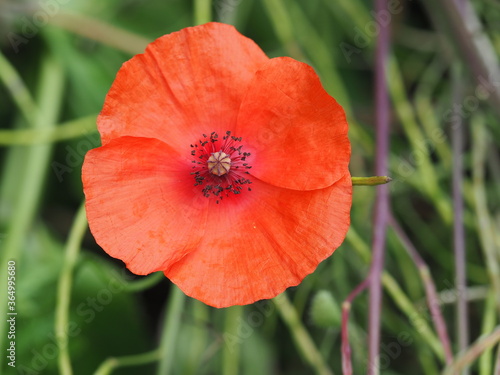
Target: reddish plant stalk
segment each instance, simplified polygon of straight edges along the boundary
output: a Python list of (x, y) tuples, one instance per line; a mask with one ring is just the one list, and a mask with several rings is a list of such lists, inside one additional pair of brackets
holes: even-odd
[(421, 257), (417, 250), (404, 231), (390, 213), (389, 219), (389, 223), (392, 228), (401, 241), (403, 245), (417, 267), (421, 276), (424, 286), (429, 310), (435, 327), (443, 347), (446, 363), (449, 364), (453, 361), (453, 355), (451, 347), (451, 342), (448, 333), (445, 321), (440, 309), (440, 301), (437, 293), (436, 288), (428, 267), (425, 261)]
[(348, 328), (349, 314), (351, 309), (351, 305), (352, 301), (356, 298), (359, 293), (366, 289), (369, 283), (370, 279), (368, 276), (364, 281), (359, 284), (348, 296), (344, 301), (342, 305), (342, 314), (341, 337), (341, 341), (342, 369), (343, 375), (352, 375), (353, 371), (352, 367), (351, 350), (349, 339)]
[(497, 358), (496, 358), (494, 374), (496, 375), (500, 375), (500, 345), (497, 349)]
[[(369, 291), (368, 351), (368, 364), (367, 375), (379, 374), (380, 324), (382, 295), (381, 276), (384, 264), (386, 240), (386, 229), (389, 210), (388, 185), (379, 185), (377, 189), (374, 218), (374, 229), (372, 246), (373, 252), (372, 262), (369, 276), (370, 280)], [(390, 42), (390, 23), (386, 25), (379, 25), (380, 31), (378, 36), (375, 54), (375, 93), (376, 115), (376, 153), (375, 174), (381, 176), (388, 176), (388, 164), (387, 160), (389, 145), (389, 115), (390, 107), (386, 73)], [(387, 10), (387, 0), (375, 0), (375, 11), (377, 15)]]

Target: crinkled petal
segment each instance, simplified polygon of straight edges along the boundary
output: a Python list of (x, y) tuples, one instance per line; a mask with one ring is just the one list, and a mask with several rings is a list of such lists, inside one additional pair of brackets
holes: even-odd
[(204, 222), (206, 218), (208, 200), (194, 187), (188, 164), (176, 151), (166, 144), (155, 139), (128, 137), (120, 137), (103, 146), (87, 152), (83, 166), (82, 175), (89, 226), (97, 242), (110, 256), (121, 259), (131, 271), (137, 274), (146, 274), (163, 269), (184, 256), (191, 250), (197, 248), (204, 235)]
[(323, 88), (316, 73), (310, 66), (287, 57), (280, 57), (269, 60), (256, 74), (241, 105), (235, 134), (242, 137), (247, 149), (253, 152), (252, 174), (261, 180), (276, 186), (299, 190), (310, 190), (324, 188), (330, 186), (346, 174), (350, 157), (350, 143), (347, 136), (348, 126), (343, 109)]
[(244, 199), (237, 204), (227, 205), (223, 202), (210, 210), (203, 237), (197, 248), (164, 270), (165, 274), (187, 294), (208, 304), (217, 307), (249, 304), (261, 299), (272, 298), (291, 286), (299, 284), (303, 278), (314, 271), (319, 263), (330, 255), (343, 242), (350, 223), (350, 212), (352, 193), (352, 184), (349, 173), (330, 187), (312, 191), (299, 191), (280, 188), (255, 180), (252, 185), (252, 191), (241, 194)]
[(233, 129), (241, 102), (257, 69), (269, 59), (253, 41), (243, 36), (232, 26), (219, 23), (209, 23), (201, 26), (187, 28), (161, 37), (149, 45), (144, 54), (137, 55), (122, 66), (106, 98), (103, 109), (98, 118), (98, 127), (104, 145), (119, 136), (130, 136), (156, 138), (175, 147), (185, 147), (205, 133), (209, 134), (213, 131), (223, 132)]

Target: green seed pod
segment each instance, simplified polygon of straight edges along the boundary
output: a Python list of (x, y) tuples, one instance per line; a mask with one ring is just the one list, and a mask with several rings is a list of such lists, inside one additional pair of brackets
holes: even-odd
[(326, 290), (321, 290), (316, 293), (313, 299), (312, 304), (310, 310), (310, 314), (313, 322), (316, 326), (321, 327), (327, 328), (334, 327), (339, 327), (341, 323), (341, 311), (339, 306), (330, 292)]

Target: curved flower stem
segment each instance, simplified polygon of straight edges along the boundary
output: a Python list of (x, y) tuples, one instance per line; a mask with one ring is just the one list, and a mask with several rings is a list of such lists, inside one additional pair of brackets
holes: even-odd
[(284, 322), (288, 327), (299, 350), (304, 358), (315, 370), (318, 375), (333, 375), (332, 370), (328, 367), (312, 339), (302, 323), (294, 307), (285, 292), (273, 299), (274, 304), (277, 308), (280, 315)]
[(358, 294), (365, 290), (368, 286), (370, 280), (367, 276), (364, 281), (359, 284), (349, 295), (345, 300), (342, 305), (342, 316), (341, 335), (342, 345), (341, 343), (342, 361), (342, 370), (344, 375), (352, 375), (353, 372), (351, 356), (351, 348), (349, 342), (348, 324), (352, 301), (356, 298)]
[(0, 81), (3, 81), (5, 87), (9, 90), (14, 101), (22, 114), (28, 122), (28, 123), (33, 124), (36, 120), (38, 108), (35, 103), (30, 93), (19, 74), (1, 52), (0, 54)]
[(486, 350), (492, 347), (496, 344), (500, 342), (500, 326), (496, 326), (498, 327), (490, 334), (484, 337), (480, 337), (472, 346), (457, 358), (443, 370), (443, 375), (451, 375), (458, 374), (467, 367), (482, 353)]
[[(233, 345), (224, 344), (223, 355), (223, 375), (236, 375), (240, 372), (238, 371), (240, 352), (240, 343), (236, 343)], [(243, 306), (233, 306), (226, 309), (225, 326), (225, 332), (229, 332), (232, 333), (237, 331), (244, 309)]]
[[(113, 278), (117, 279), (122, 287), (122, 291), (125, 292), (131, 293), (143, 291), (152, 287), (159, 283), (159, 282), (167, 280), (163, 272), (159, 271), (140, 278), (139, 279), (131, 280), (125, 275), (120, 272), (113, 271)], [(95, 271), (99, 273), (103, 278), (109, 278), (109, 269), (100, 267), (95, 267)], [(82, 257), (88, 258), (88, 254), (82, 254)]]
[(156, 272), (138, 280), (134, 281), (129, 281), (124, 283), (124, 291), (129, 292), (136, 292), (145, 290), (155, 285), (162, 280), (166, 280), (163, 272)]
[(66, 244), (62, 270), (58, 284), (55, 320), (55, 333), (59, 347), (59, 351), (58, 364), (60, 373), (64, 375), (70, 375), (73, 373), (69, 354), (69, 349), (67, 333), (69, 321), (69, 311), (71, 295), (73, 272), (78, 256), (80, 249), (80, 245), (87, 228), (87, 222), (84, 202), (82, 203), (76, 215)]
[(156, 361), (160, 358), (158, 349), (149, 352), (135, 355), (120, 357), (113, 357), (109, 358), (102, 363), (93, 375), (108, 375), (112, 373), (112, 371), (120, 367), (136, 366), (151, 363)]
[[(369, 276), (370, 280), (369, 293), (368, 351), (368, 364), (367, 375), (379, 374), (380, 329), (382, 294), (381, 276), (383, 271), (385, 254), (386, 238), (386, 229), (389, 210), (389, 196), (387, 186), (382, 185), (377, 187), (377, 193), (375, 207), (372, 249), (373, 255)], [(376, 153), (375, 174), (380, 175), (387, 175), (388, 169), (389, 133), (389, 99), (387, 79), (387, 71), (390, 43), (390, 22), (386, 25), (382, 25), (378, 35), (375, 56), (375, 91), (376, 113)], [(375, 12), (378, 14), (387, 10), (387, 0), (375, 0)]]
[[(13, 203), (12, 215), (0, 253), (0, 265), (4, 271), (7, 267), (7, 261), (12, 260), (18, 261), (22, 246), (36, 213), (36, 209), (41, 193), (46, 172), (49, 162), (52, 149), (51, 145), (38, 145), (26, 150), (27, 158), (22, 170), (15, 172), (22, 174), (19, 186), (19, 199)], [(51, 128), (55, 123), (59, 112), (63, 90), (64, 80), (63, 71), (57, 63), (49, 57), (42, 59), (39, 85), (37, 95), (38, 100), (37, 105), (38, 110), (36, 118), (32, 119), (31, 127), (35, 129)], [(0, 288), (0, 313), (5, 316), (7, 305), (7, 288)], [(4, 338), (6, 319), (0, 319), (0, 333)], [(0, 369), (2, 366), (5, 356), (0, 356)], [(0, 72), (1, 76), (6, 72)]]
[(385, 176), (374, 176), (370, 177), (351, 177), (353, 187), (354, 186), (371, 186), (382, 185), (388, 183), (393, 180), (392, 179), (392, 178)]
[[(389, 223), (402, 243), (417, 267), (425, 288), (428, 306), (437, 332), (443, 347), (446, 360), (447, 363), (451, 363), (453, 356), (450, 339), (447, 330), (446, 324), (441, 312), (439, 305), (439, 300), (434, 282), (430, 273), (429, 268), (425, 262), (420, 256), (418, 252), (405, 233), (391, 214), (389, 215)], [(462, 291), (463, 297), (466, 301), (466, 293)]]
[(181, 317), (182, 312), (186, 298), (185, 294), (176, 286), (172, 284), (171, 294), (167, 305), (168, 307), (166, 311), (159, 350), (160, 356), (160, 360), (157, 372), (157, 375), (168, 375), (171, 371), (175, 352), (177, 335), (179, 330)]
[(10, 146), (15, 145), (27, 145), (48, 143), (80, 137), (80, 136), (97, 131), (96, 126), (96, 115), (91, 115), (66, 122), (51, 128), (37, 129), (20, 129), (16, 130), (2, 129), (0, 131), (0, 145)]
[(212, 19), (212, 1), (210, 0), (195, 0), (194, 3), (194, 23), (195, 25), (199, 25), (210, 22)]

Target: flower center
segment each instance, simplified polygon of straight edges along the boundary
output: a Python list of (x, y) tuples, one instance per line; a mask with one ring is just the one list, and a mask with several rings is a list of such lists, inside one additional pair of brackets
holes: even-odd
[(208, 169), (213, 175), (221, 176), (229, 172), (231, 165), (231, 160), (229, 156), (225, 153), (221, 151), (212, 154), (207, 161)]
[[(193, 172), (190, 173), (194, 176), (195, 183), (194, 186), (201, 186), (201, 191), (204, 196), (208, 198), (215, 197), (216, 203), (220, 203), (224, 197), (240, 194), (244, 189), (244, 185), (248, 185), (252, 183), (250, 179), (248, 170), (251, 168), (247, 160), (252, 154), (242, 151), (243, 145), (241, 145), (242, 137), (231, 136), (231, 132), (227, 131), (221, 140), (217, 133), (213, 132), (208, 136), (204, 134), (202, 138), (197, 142), (191, 145), (192, 150), (190, 154), (194, 157), (193, 164)], [(249, 186), (246, 190), (251, 191)]]

